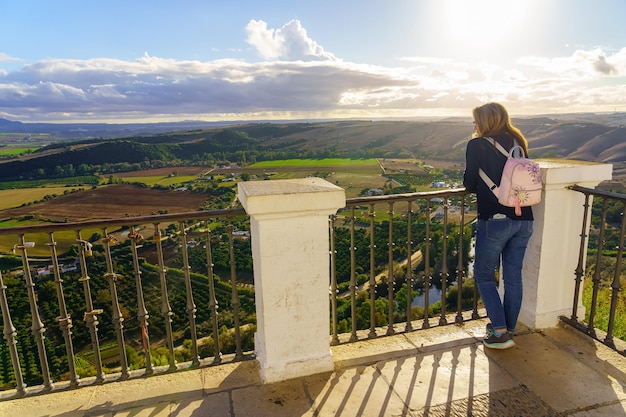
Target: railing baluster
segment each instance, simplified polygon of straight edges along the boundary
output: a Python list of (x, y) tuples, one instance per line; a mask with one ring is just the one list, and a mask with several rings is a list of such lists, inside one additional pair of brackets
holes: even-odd
[(622, 259), (624, 251), (624, 242), (626, 230), (626, 202), (624, 200), (622, 210), (622, 219), (620, 233), (618, 250), (615, 267), (613, 280), (611, 284), (611, 299), (609, 319), (606, 338), (605, 338), (604, 343), (615, 349), (615, 345), (613, 339), (613, 329), (615, 321), (615, 317), (618, 298), (621, 286), (620, 280)]
[(589, 209), (590, 205), (589, 204), (590, 196), (587, 192), (585, 196), (583, 222), (580, 237), (579, 254), (577, 267), (575, 271), (575, 290), (571, 320), (576, 322), (578, 319), (577, 314), (579, 297), (584, 276), (584, 269), (585, 261), (584, 256), (587, 243), (587, 236), (586, 232), (588, 219), (590, 210)]
[(474, 279), (473, 294), (473, 304), (472, 315), (472, 319), (478, 319), (480, 318), (480, 314), (478, 312), (478, 302), (479, 294), (477, 284), (475, 280)]
[(330, 266), (330, 282), (329, 291), (331, 306), (331, 345), (335, 345), (339, 344), (338, 329), (337, 304), (338, 287), (337, 286), (336, 261), (335, 236), (335, 225), (336, 215), (331, 215), (329, 218), (329, 222)]
[(97, 315), (102, 313), (103, 309), (94, 309), (90, 285), (90, 279), (87, 268), (86, 257), (91, 255), (91, 243), (82, 239), (80, 230), (76, 230), (76, 239), (79, 249), (79, 260), (81, 272), (81, 278), (78, 280), (83, 283), (83, 288), (85, 303), (85, 307), (84, 320), (89, 330), (94, 354), (94, 363), (96, 370), (96, 383), (101, 383), (105, 380), (98, 336), (98, 320)]
[[(587, 332), (594, 337), (596, 337), (595, 324), (595, 318), (597, 310), (597, 300), (601, 282), (601, 268), (596, 267), (592, 279), (593, 285), (590, 310), (589, 322), (587, 328)], [(596, 266), (603, 265), (602, 262), (604, 247), (604, 238), (608, 200), (605, 196), (603, 199), (603, 204), (600, 227), (598, 239), (598, 244), (596, 260)]]
[(154, 373), (154, 370), (152, 365), (151, 350), (148, 328), (149, 324), (148, 320), (149, 316), (145, 303), (141, 279), (141, 272), (139, 264), (139, 259), (137, 249), (141, 247), (140, 243), (143, 241), (143, 237), (137, 230), (134, 225), (130, 230), (129, 237), (131, 244), (131, 249), (133, 261), (133, 267), (135, 278), (137, 298), (138, 305), (137, 316), (140, 325), (142, 345), (144, 351), (146, 367), (145, 370), (145, 375), (150, 375)]
[(355, 249), (356, 251), (355, 242), (355, 207), (352, 205), (350, 213), (350, 272), (349, 291), (351, 303), (351, 334), (349, 341), (354, 341), (358, 340), (357, 331), (356, 293), (355, 274)]
[(40, 363), (41, 373), (43, 380), (44, 390), (50, 390), (53, 388), (45, 346), (44, 335), (46, 329), (40, 317), (39, 310), (37, 304), (37, 297), (34, 290), (35, 285), (32, 279), (28, 257), (26, 248), (35, 246), (30, 242), (26, 243), (22, 233), (19, 238), (20, 243), (14, 247), (21, 251), (25, 282), (28, 294), (32, 321), (31, 331), (36, 341)]
[(464, 251), (463, 241), (464, 237), (465, 213), (465, 197), (462, 196), (460, 211), (459, 231), (458, 242), (458, 248), (457, 255), (458, 259), (457, 268), (457, 286), (458, 290), (457, 299), (457, 313), (455, 321), (456, 324), (462, 324), (464, 320), (462, 314), (463, 308), (462, 304), (463, 294), (463, 283), (465, 271), (464, 266), (464, 261), (463, 257)]
[(235, 359), (240, 361), (243, 357), (240, 323), (240, 301), (238, 293), (236, 270), (236, 265), (234, 253), (234, 248), (233, 233), (234, 227), (232, 223), (232, 218), (229, 218), (229, 223), (227, 229), (228, 233), (229, 251), (230, 276), (231, 288), (231, 303), (233, 310), (234, 328), (236, 347)]
[(430, 322), (429, 318), (430, 314), (430, 304), (429, 295), (432, 278), (432, 275), (430, 261), (430, 252), (432, 241), (430, 226), (431, 222), (431, 198), (426, 198), (426, 210), (424, 248), (425, 246), (424, 260), (425, 264), (424, 271), (424, 317), (422, 327), (422, 329), (428, 329), (430, 326)]
[(21, 397), (26, 394), (26, 384), (24, 383), (22, 371), (17, 349), (17, 332), (12, 321), (8, 304), (6, 290), (7, 288), (4, 284), (2, 275), (0, 271), (0, 312), (2, 313), (3, 321), (3, 333), (10, 353), (13, 369), (14, 376), (16, 381), (16, 391), (18, 396)]
[(55, 281), (60, 313), (57, 319), (63, 335), (67, 355), (70, 378), (70, 387), (78, 387), (80, 380), (76, 370), (74, 350), (71, 336), (73, 327), (71, 317), (68, 313), (63, 290), (63, 281), (61, 277), (56, 248), (57, 243), (54, 239), (53, 232), (49, 232), (49, 241), (46, 245), (50, 248), (53, 271)]
[(410, 199), (407, 203), (407, 254), (406, 273), (406, 320), (405, 331), (409, 331), (413, 330), (411, 313), (412, 309), (412, 292), (414, 280), (412, 269), (413, 269), (412, 259), (413, 255), (412, 238), (412, 202)]
[(190, 273), (190, 269), (187, 246), (187, 233), (184, 222), (180, 222), (179, 225), (180, 229), (181, 249), (183, 260), (184, 279), (186, 291), (186, 310), (189, 320), (189, 325), (192, 349), (192, 363), (194, 367), (200, 366), (196, 324), (196, 306), (193, 297)]
[(121, 312), (117, 290), (117, 280), (122, 277), (114, 272), (111, 251), (111, 247), (118, 242), (113, 236), (109, 235), (105, 227), (103, 230), (103, 239), (105, 251), (105, 257), (107, 269), (105, 276), (109, 282), (110, 292), (112, 299), (112, 313), (113, 323), (115, 327), (120, 359), (121, 374), (120, 379), (123, 380), (129, 378), (130, 375), (127, 356), (125, 351), (124, 328), (123, 324), (124, 318)]
[(449, 275), (447, 260), (448, 234), (449, 198), (446, 196), (443, 203), (444, 216), (443, 217), (443, 234), (441, 266), (440, 276), (441, 278), (441, 312), (439, 321), (439, 325), (444, 325), (448, 324), (446, 316), (446, 305), (447, 283)]
[(376, 288), (378, 284), (376, 279), (375, 250), (376, 247), (375, 242), (375, 204), (370, 204), (369, 207), (368, 215), (370, 222), (370, 234), (369, 232), (370, 240), (369, 251), (370, 269), (369, 288), (370, 310), (370, 330), (367, 338), (373, 338), (377, 337), (376, 328), (377, 325), (376, 320), (375, 300), (376, 302)]
[(169, 367), (168, 371), (175, 371), (177, 368), (174, 347), (172, 324), (172, 310), (169, 301), (168, 290), (166, 276), (167, 271), (165, 267), (162, 242), (168, 238), (162, 235), (159, 227), (160, 223), (154, 223), (154, 231), (153, 240), (155, 243), (157, 250), (157, 257), (161, 295), (161, 313), (163, 317), (166, 334), (166, 341), (169, 351)]
[(211, 241), (211, 235), (208, 221), (205, 222), (206, 238), (206, 245), (207, 271), (209, 290), (209, 307), (211, 314), (211, 320), (214, 343), (214, 352), (215, 350), (213, 364), (219, 364), (222, 360), (220, 348), (219, 325), (218, 319), (219, 317), (218, 311), (219, 307), (215, 292), (214, 277), (213, 271), (214, 267), (212, 256)]
[(394, 275), (394, 259), (393, 257), (395, 244), (393, 240), (393, 226), (394, 204), (393, 202), (389, 202), (388, 216), (389, 220), (388, 239), (388, 272), (387, 276), (388, 296), (388, 325), (386, 334), (391, 335), (395, 334), (394, 323), (395, 302), (394, 299), (394, 282), (395, 284)]

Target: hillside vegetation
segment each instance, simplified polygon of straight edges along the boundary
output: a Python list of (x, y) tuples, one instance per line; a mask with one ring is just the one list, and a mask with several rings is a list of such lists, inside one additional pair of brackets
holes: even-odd
[[(131, 136), (121, 139), (76, 141), (48, 145), (30, 154), (0, 163), (0, 181), (12, 181), (56, 178), (83, 175), (98, 175), (167, 166), (198, 165), (210, 166), (222, 162), (236, 162), (240, 164), (269, 160), (296, 158), (425, 158), (463, 162), (466, 143), (472, 132), (471, 120), (458, 118), (439, 121), (343, 121), (304, 123), (258, 123), (216, 128), (191, 130), (142, 136)], [(528, 138), (532, 156), (537, 157), (575, 159), (613, 163), (618, 173), (626, 161), (626, 131), (622, 125), (574, 121), (563, 121), (543, 117), (514, 120)]]

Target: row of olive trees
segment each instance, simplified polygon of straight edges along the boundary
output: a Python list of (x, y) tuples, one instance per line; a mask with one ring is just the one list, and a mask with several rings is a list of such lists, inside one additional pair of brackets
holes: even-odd
[[(137, 317), (137, 295), (132, 260), (129, 250), (129, 240), (113, 247), (114, 272), (121, 277), (116, 282), (120, 309), (124, 318), (124, 329), (127, 354), (131, 368), (140, 368), (146, 364), (141, 347), (141, 325)], [(36, 385), (42, 382), (38, 353), (31, 329), (32, 319), (28, 296), (23, 278), (3, 273), (13, 323), (16, 329), (21, 368), (27, 385)], [(38, 311), (46, 328), (45, 347), (53, 380), (68, 378), (68, 365), (64, 338), (58, 321), (59, 311), (56, 285), (52, 275), (37, 278), (36, 287)], [(63, 275), (64, 296), (67, 309), (72, 319), (72, 341), (77, 357), (76, 364), (80, 375), (87, 376), (96, 374), (91, 359), (91, 337), (84, 319), (85, 301), (80, 272), (70, 272)], [(228, 242), (223, 225), (214, 230), (213, 254), (216, 264), (214, 283), (219, 309), (220, 338), (222, 353), (234, 352), (232, 330), (235, 322), (232, 307), (232, 292), (228, 274)], [(94, 308), (103, 310), (98, 316), (98, 334), (101, 346), (113, 344), (112, 350), (116, 350), (116, 332), (113, 316), (113, 302), (106, 277), (107, 269), (103, 245), (96, 242), (92, 248), (92, 256), (87, 259)], [(167, 363), (170, 355), (165, 347), (166, 325), (161, 309), (161, 293), (158, 267), (142, 259), (140, 264), (144, 298), (149, 316), (148, 330), (153, 347), (153, 365)], [(178, 360), (184, 361), (188, 352), (184, 342), (190, 337), (183, 269), (177, 268), (181, 262), (174, 259), (167, 273), (169, 299), (172, 310), (172, 326), (176, 341)], [(198, 337), (204, 339), (202, 352), (210, 352), (212, 344), (206, 341), (215, 336), (212, 332), (209, 288), (205, 259), (197, 258), (194, 250), (190, 260), (194, 271), (191, 276), (194, 299), (197, 306), (196, 318)], [(253, 289), (242, 287), (239, 291), (240, 310), (239, 321), (244, 328), (243, 335), (244, 349), (253, 349), (253, 330), (256, 325)], [(14, 387), (15, 379), (7, 344), (0, 342), (0, 386), (6, 389)], [(244, 269), (251, 269), (250, 262), (243, 262), (250, 253), (249, 245), (242, 241), (235, 245), (238, 259)], [(172, 233), (166, 245), (175, 251), (179, 244), (178, 237)], [(107, 371), (119, 365), (115, 355), (107, 360)], [(155, 243), (144, 242), (145, 250), (150, 251)], [(67, 255), (77, 255), (74, 246)], [(101, 238), (95, 234), (92, 240)]]
[[(438, 288), (442, 288), (442, 279), (446, 278), (447, 287), (456, 281), (458, 265), (458, 256), (462, 256), (463, 269), (467, 271), (470, 258), (470, 247), (472, 235), (471, 225), (465, 226), (463, 237), (463, 251), (459, 254), (459, 224), (449, 224), (445, 237), (442, 223), (430, 222), (430, 242), (427, 242), (425, 234), (425, 217), (416, 219), (412, 226), (413, 251), (421, 250), (422, 254), (426, 253), (426, 245), (429, 244), (430, 285)], [(336, 272), (339, 294), (343, 293), (348, 289), (351, 272), (350, 255), (350, 231), (346, 228), (339, 228), (335, 231), (336, 265)], [(370, 244), (369, 230), (364, 228), (355, 230), (356, 274), (357, 285), (370, 280), (369, 260)], [(406, 266), (394, 268), (394, 322), (406, 320), (407, 293)], [(375, 249), (374, 254), (375, 276), (388, 267), (388, 237), (389, 221), (383, 221), (375, 225), (374, 232)], [(404, 220), (398, 220), (393, 222), (393, 260), (399, 264), (408, 257), (407, 232), (408, 223)], [(376, 286), (376, 297), (375, 306), (377, 327), (388, 325), (388, 287), (386, 283)], [(339, 297), (337, 311), (338, 333), (349, 332), (353, 325), (352, 320), (351, 302), (349, 297)], [(370, 325), (370, 302), (368, 291), (360, 291), (357, 295), (357, 329), (367, 329)], [(413, 266), (412, 275), (415, 279), (412, 290), (414, 296), (425, 290), (425, 258), (420, 263)], [(457, 310), (457, 289), (455, 285), (441, 297), (446, 304), (446, 311)], [(468, 279), (463, 288), (464, 309), (471, 308), (474, 294), (472, 281)], [(444, 277), (442, 273), (444, 264), (443, 242), (447, 236), (446, 266), (449, 276)], [(411, 321), (424, 315), (423, 307), (413, 307)], [(430, 306), (430, 316), (441, 311), (441, 302)]]

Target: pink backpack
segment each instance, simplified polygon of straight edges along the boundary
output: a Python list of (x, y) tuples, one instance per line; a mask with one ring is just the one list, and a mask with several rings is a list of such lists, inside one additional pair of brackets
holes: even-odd
[[(525, 157), (523, 150), (519, 145), (514, 145), (508, 153), (501, 145), (491, 138), (484, 138), (492, 140), (495, 147), (508, 158), (504, 166), (499, 187), (492, 181), (482, 169), (479, 170), (479, 175), (492, 191), (501, 205), (509, 207), (515, 207), (515, 215), (522, 216), (521, 207), (535, 205), (541, 201), (542, 187), (541, 172), (538, 164)], [(513, 155), (517, 153), (517, 157)]]

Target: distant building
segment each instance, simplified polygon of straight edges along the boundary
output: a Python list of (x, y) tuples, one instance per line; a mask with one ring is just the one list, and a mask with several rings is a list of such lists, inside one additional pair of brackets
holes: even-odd
[(234, 238), (240, 240), (248, 240), (250, 237), (250, 232), (248, 231), (233, 231), (233, 233), (232, 233)]
[[(36, 275), (41, 276), (46, 276), (52, 274), (54, 268), (52, 265), (48, 265), (50, 266), (36, 268), (35, 271)], [(61, 264), (60, 266), (59, 264), (59, 269), (60, 273), (65, 273), (73, 271), (75, 271), (79, 268), (76, 264), (66, 265)]]
[(380, 189), (371, 189), (367, 191), (367, 195), (370, 196), (379, 196), (384, 195), (384, 190)]
[[(442, 205), (438, 206), (436, 210), (433, 212), (432, 217), (441, 218), (443, 218), (445, 214), (445, 209)], [(448, 209), (448, 213), (449, 215), (453, 214), (460, 213), (461, 209), (459, 206), (449, 206)]]

